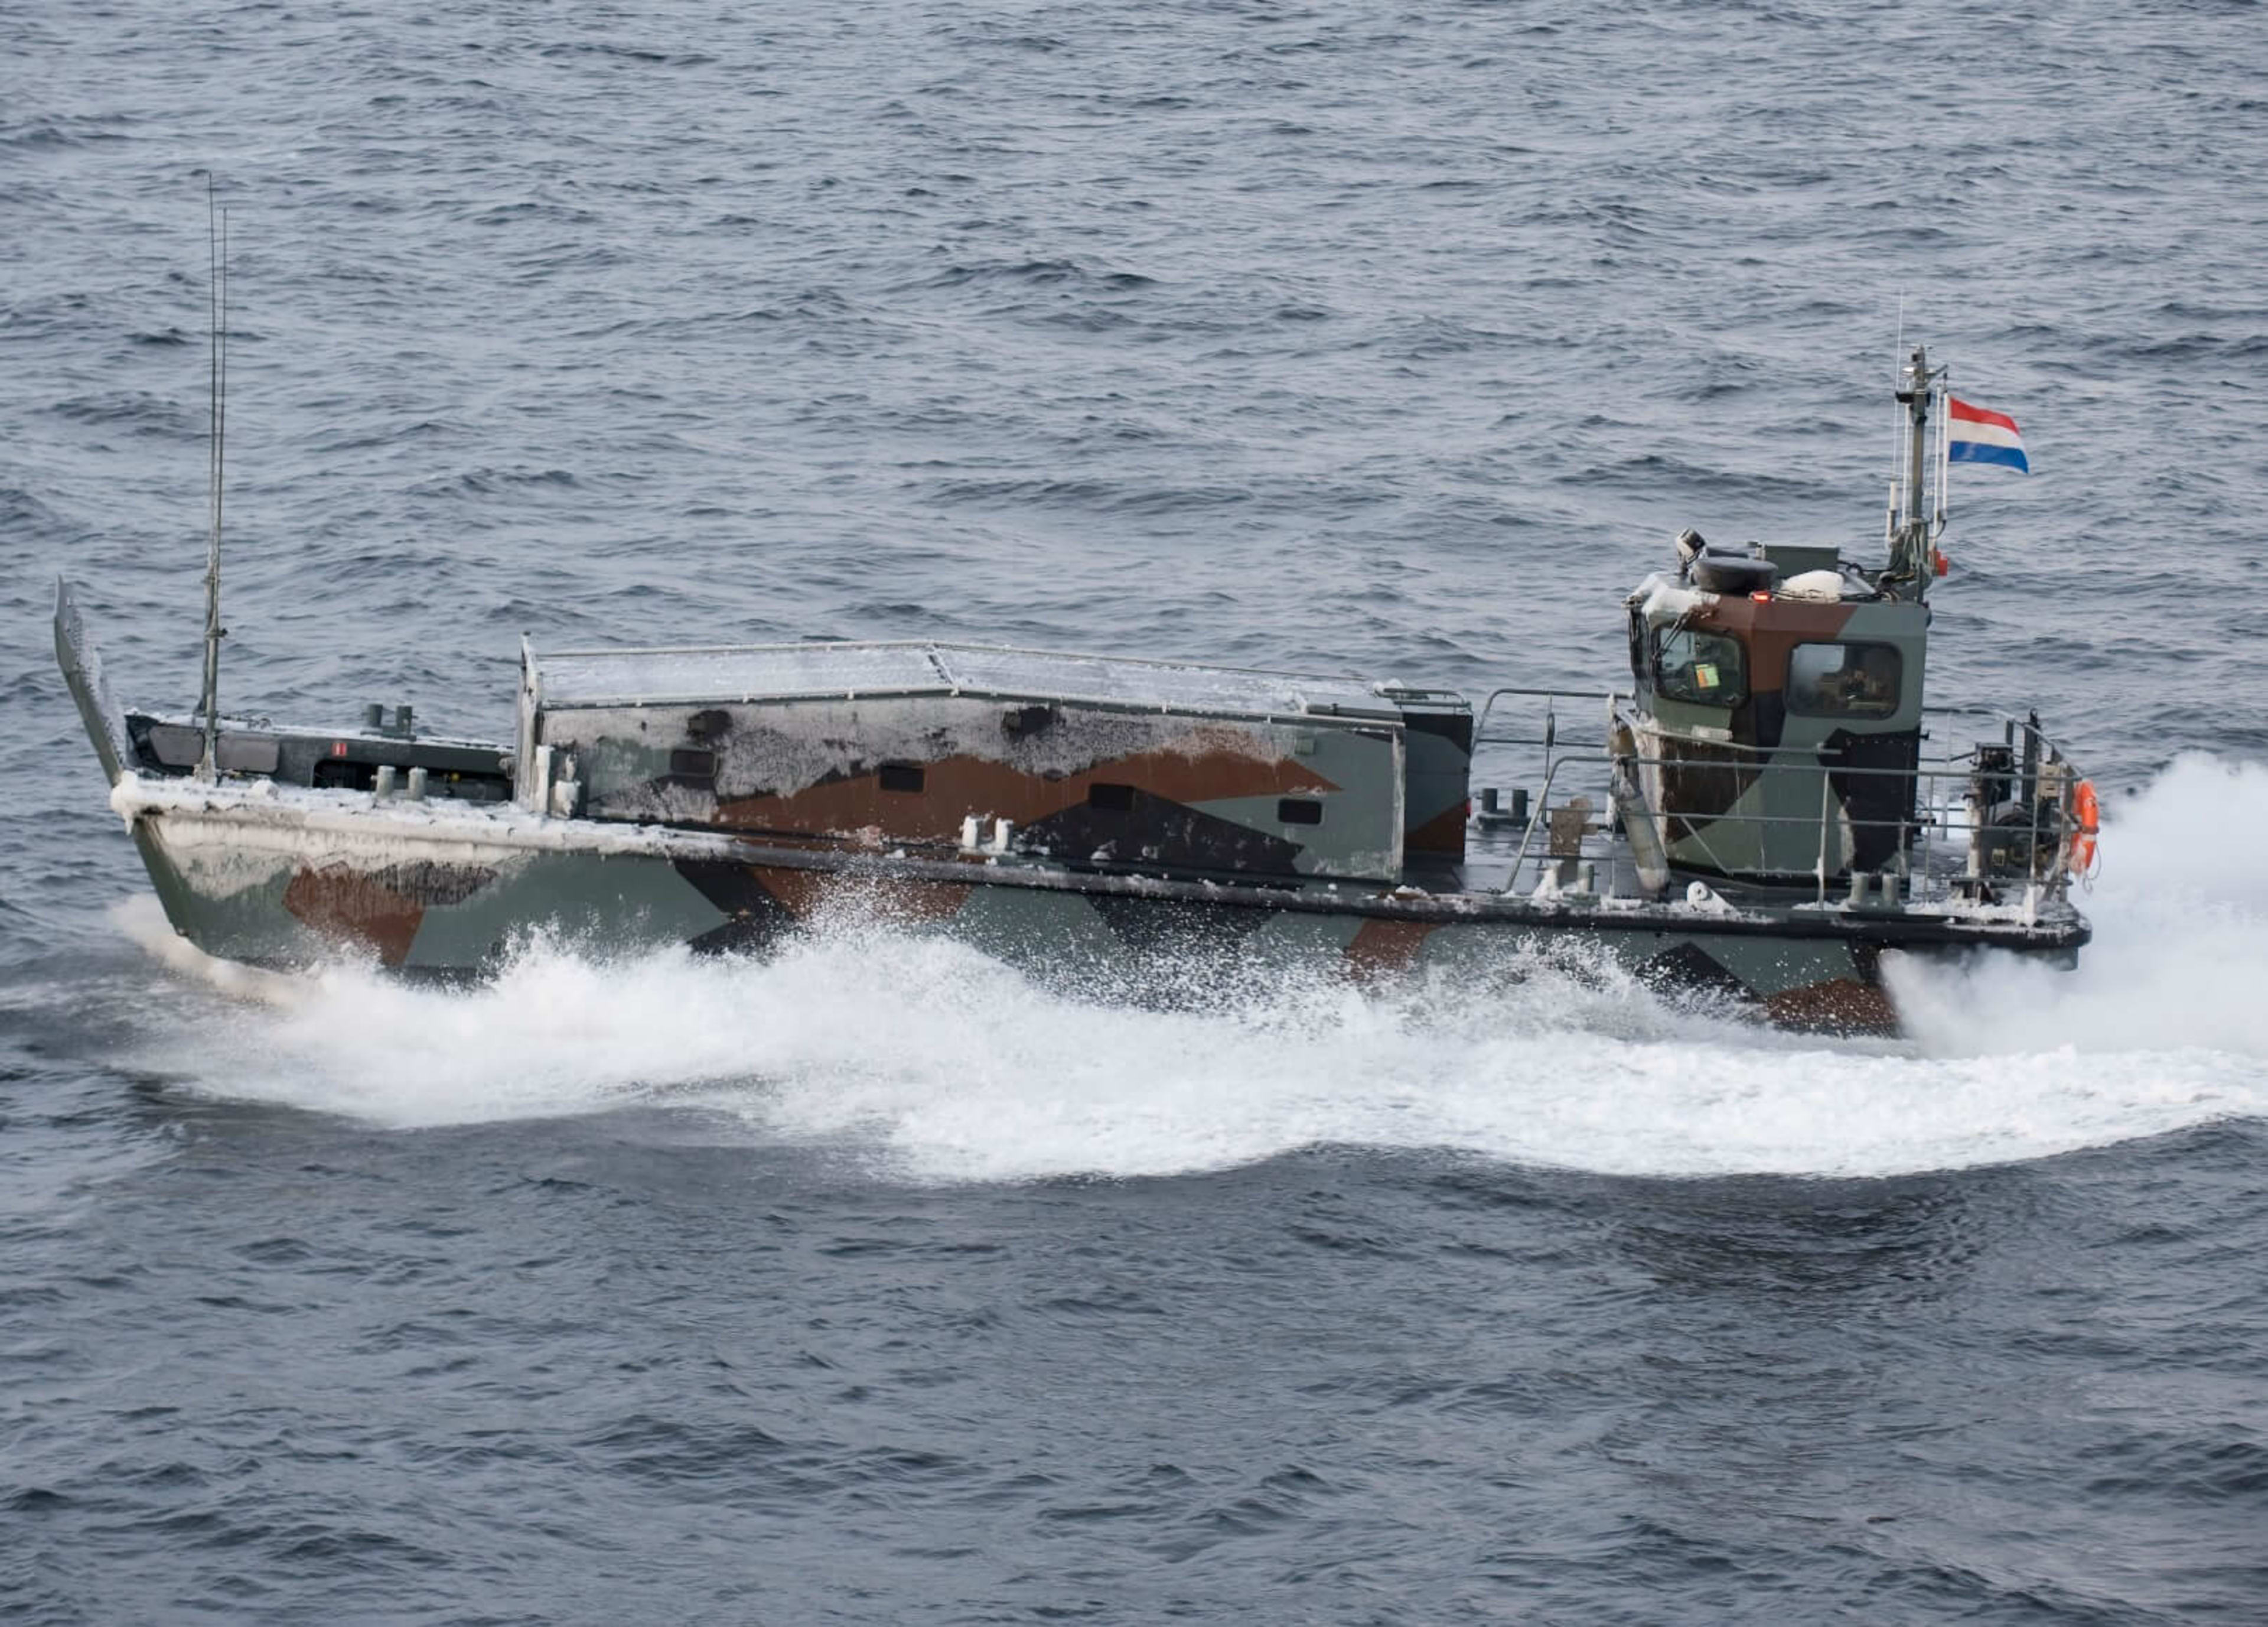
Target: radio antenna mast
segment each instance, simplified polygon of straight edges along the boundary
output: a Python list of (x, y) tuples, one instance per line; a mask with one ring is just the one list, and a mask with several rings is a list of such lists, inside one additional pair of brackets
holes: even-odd
[(204, 721), (203, 750), (196, 773), (198, 779), (210, 782), (217, 778), (217, 688), (220, 642), (225, 632), (221, 622), (219, 593), (225, 477), (227, 211), (217, 208), (215, 177), (208, 171), (210, 397), (209, 543), (206, 577), (206, 616), (201, 708)]

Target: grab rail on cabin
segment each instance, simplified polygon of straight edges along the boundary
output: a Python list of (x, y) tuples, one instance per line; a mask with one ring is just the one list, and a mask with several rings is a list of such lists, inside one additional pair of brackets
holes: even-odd
[[(1557, 701), (1566, 700), (1605, 704), (1609, 717), (1616, 704), (1632, 699), (1627, 692), (1614, 691), (1571, 691), (1544, 688), (1507, 686), (1492, 690), (1485, 698), (1474, 722), (1475, 744), (1551, 744), (1557, 736)], [(1498, 701), (1508, 697), (1544, 700), (1544, 736), (1536, 737), (1489, 736), (1488, 726)], [(1604, 746), (1604, 737), (1595, 742), (1577, 743)]]
[[(1867, 819), (1835, 808), (1823, 773), (1821, 810), (1799, 814), (1724, 811), (1696, 818), (1678, 839), (1691, 839), (1710, 852), (1707, 830), (1720, 825), (1794, 828), (1814, 845), (1815, 864), (1806, 867), (1817, 899), (1825, 901), (1830, 876), (1839, 874), (1863, 832), (1889, 832), (1889, 855), (1878, 872), (1904, 884), (1912, 899), (1980, 893), (1975, 884), (2020, 880), (2052, 897), (2066, 891), (2069, 844), (2083, 830), (2072, 801), (2076, 778), (2062, 779), (2051, 796), (2014, 804), (1977, 804), (1965, 795), (1973, 776), (1967, 773), (1836, 767), (1837, 774), (1898, 777), (1914, 781), (1923, 790), (1911, 819)], [(1551, 800), (1572, 759), (1564, 757), (1554, 763), (1527, 822), (1504, 890), (1517, 891), (1531, 857), (1546, 863), (1574, 856), (1599, 862), (1619, 856), (1608, 839), (1616, 823), (1612, 817), (1594, 827), (1578, 854), (1534, 854), (1536, 835), (1552, 825), (1552, 815), (1582, 799)], [(1711, 854), (1719, 862), (1709, 867), (1733, 880), (1792, 882), (1804, 870), (1758, 871)], [(1723, 764), (1677, 758), (1635, 758), (1632, 765), (1721, 768)], [(1817, 771), (1826, 764), (1776, 765), (1766, 772)], [(1971, 805), (1984, 809), (1983, 817), (1964, 812)], [(1665, 818), (1659, 808), (1646, 807), (1649, 817)]]
[[(2042, 765), (2040, 779), (2051, 781), (2051, 795), (1991, 801), (1969, 795), (1978, 775), (1970, 768), (1912, 770), (1846, 766), (1815, 757), (1804, 762), (1755, 765), (1754, 773), (1808, 773), (1818, 775), (1822, 788), (1821, 809), (1799, 814), (1725, 811), (1693, 816), (1679, 839), (1692, 839), (1714, 857), (1705, 827), (1734, 825), (1798, 829), (1817, 839), (1812, 871), (1822, 899), (1828, 874), (1839, 872), (1848, 849), (1857, 848), (1859, 832), (1891, 832), (1892, 866), (1903, 877), (1959, 878), (1950, 866), (1970, 862), (1968, 878), (2007, 878), (2002, 855), (2022, 854), (2025, 879), (2059, 891), (2065, 885), (2063, 869), (2049, 860), (2082, 829), (2075, 807), (2077, 779), (2066, 764)], [(1918, 789), (1913, 817), (1889, 819), (1855, 817), (1832, 802), (1830, 775), (1905, 780)], [(1624, 759), (1635, 766), (1722, 770), (1723, 762), (1682, 757), (1637, 756)], [(1714, 867), (1735, 877), (1756, 869), (1719, 860)], [(1657, 818), (1681, 817), (1648, 806), (1647, 812)], [(1853, 833), (1848, 842), (1832, 839), (1837, 830)], [(1772, 875), (1789, 877), (1799, 872), (1782, 870)]]

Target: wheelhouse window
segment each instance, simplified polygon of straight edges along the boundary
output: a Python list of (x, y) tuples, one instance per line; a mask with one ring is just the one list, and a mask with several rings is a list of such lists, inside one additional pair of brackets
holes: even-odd
[(1866, 643), (1808, 643), (1796, 646), (1790, 654), (1786, 700), (1791, 712), (1810, 715), (1884, 718), (1897, 712), (1902, 683), (1902, 656), (1894, 646)]
[(1666, 699), (1714, 706), (1735, 706), (1747, 698), (1743, 647), (1733, 637), (1688, 629), (1663, 628), (1654, 635), (1653, 668), (1653, 685), (1658, 694)]

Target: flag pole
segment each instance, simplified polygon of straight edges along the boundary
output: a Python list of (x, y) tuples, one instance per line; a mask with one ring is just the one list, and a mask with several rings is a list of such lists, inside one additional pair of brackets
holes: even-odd
[(1930, 565), (1930, 523), (1925, 483), (1932, 427), (1930, 414), (1937, 374), (1930, 371), (1924, 346), (1915, 347), (1895, 396), (1905, 410), (1906, 424), (1901, 447), (1903, 486), (1896, 507), (1899, 521), (1893, 542), (1889, 577), (1912, 582), (1912, 596), (1918, 603), (1926, 596)]
[(1949, 517), (1949, 435), (1952, 400), (1949, 388), (1949, 366), (1940, 368), (1940, 410), (1938, 424), (1938, 462), (1936, 499), (1935, 536), (1942, 537)]

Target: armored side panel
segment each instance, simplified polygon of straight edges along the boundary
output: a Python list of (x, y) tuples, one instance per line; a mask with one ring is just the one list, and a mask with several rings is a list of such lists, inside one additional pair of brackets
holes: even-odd
[(1462, 698), (1440, 691), (1418, 694), (1388, 692), (1401, 701), (1406, 751), (1403, 845), (1410, 862), (1457, 862), (1465, 857), (1474, 721), (1469, 704)]
[(967, 818), (1010, 822), (1015, 850), (1084, 864), (1374, 880), (1398, 878), (1403, 854), (1408, 730), (1399, 707), (1351, 683), (933, 646), (814, 645), (763, 649), (545, 658), (535, 664), (533, 757), (549, 778), (548, 805), (597, 820), (652, 822), (927, 849), (957, 847)]

